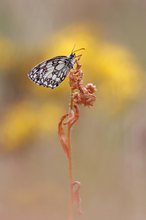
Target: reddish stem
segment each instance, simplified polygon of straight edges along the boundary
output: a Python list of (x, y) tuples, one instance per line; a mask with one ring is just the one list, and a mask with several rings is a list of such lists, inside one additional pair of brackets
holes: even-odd
[[(73, 184), (73, 176), (72, 161), (72, 153), (71, 144), (71, 140), (70, 136), (71, 138), (70, 132), (71, 134), (71, 126), (72, 128), (71, 120), (68, 124), (67, 129), (67, 136), (68, 146), (68, 150), (69, 154), (68, 155), (69, 171), (69, 176), (70, 192), (70, 201), (69, 220), (73, 220), (74, 218), (73, 204), (74, 200)], [(71, 90), (70, 104), (69, 109), (69, 114), (70, 114), (73, 108), (73, 101), (72, 96), (73, 90)]]
[(69, 176), (70, 192), (70, 198), (69, 213), (69, 220), (73, 220), (74, 219), (73, 210), (73, 199), (74, 197), (73, 192), (74, 194), (73, 190), (73, 186), (72, 188), (73, 184), (73, 179), (72, 164), (72, 154), (70, 140), (70, 132), (71, 128), (69, 123), (68, 126), (68, 131), (67, 135), (68, 143), (68, 152), (69, 152), (68, 156), (69, 168)]
[[(85, 86), (83, 84), (83, 73), (81, 69), (81, 66), (79, 62), (80, 57), (76, 62), (77, 65), (75, 70), (71, 71), (69, 75), (69, 80), (71, 91), (71, 95), (68, 114), (64, 115), (61, 119), (58, 125), (58, 133), (61, 145), (66, 155), (68, 160), (69, 172), (70, 197), (69, 204), (69, 219), (67, 220), (74, 220), (74, 202), (76, 202), (78, 210), (78, 213), (81, 214), (82, 212), (81, 208), (80, 187), (80, 183), (81, 182), (77, 181), (74, 182), (73, 178), (72, 163), (72, 153), (70, 135), (72, 126), (73, 126), (78, 119), (80, 115), (79, 112), (79, 105), (82, 104), (85, 106), (92, 106), (95, 99), (96, 98), (94, 94), (96, 90), (96, 87), (91, 83), (90, 83)], [(67, 126), (67, 135), (65, 132), (63, 127)]]

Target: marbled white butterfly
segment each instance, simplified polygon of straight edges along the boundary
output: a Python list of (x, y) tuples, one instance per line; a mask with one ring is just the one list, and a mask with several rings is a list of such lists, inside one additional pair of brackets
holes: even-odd
[[(77, 50), (68, 55), (69, 56), (57, 56), (53, 58), (46, 60), (35, 66), (28, 74), (29, 79), (33, 81), (35, 83), (42, 86), (51, 88), (53, 89), (59, 85), (65, 78), (71, 69), (73, 68), (76, 61), (76, 57), (79, 57), (74, 53), (77, 51), (79, 51)], [(78, 50), (83, 50), (85, 48), (81, 48), (81, 49)]]

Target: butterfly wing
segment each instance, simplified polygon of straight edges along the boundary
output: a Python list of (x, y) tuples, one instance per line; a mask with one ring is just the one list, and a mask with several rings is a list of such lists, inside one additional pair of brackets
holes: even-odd
[(68, 57), (64, 56), (59, 56), (42, 62), (36, 66), (28, 73), (28, 77), (35, 83), (42, 86), (47, 87), (54, 89), (56, 87), (64, 80), (71, 68), (68, 64)]

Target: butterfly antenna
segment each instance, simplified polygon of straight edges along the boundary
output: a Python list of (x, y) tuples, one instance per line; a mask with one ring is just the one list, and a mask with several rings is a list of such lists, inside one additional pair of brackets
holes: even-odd
[(85, 48), (81, 48), (73, 51), (71, 52), (74, 53), (81, 50), (85, 50)]
[(72, 53), (73, 53), (76, 45), (75, 43), (71, 52)]

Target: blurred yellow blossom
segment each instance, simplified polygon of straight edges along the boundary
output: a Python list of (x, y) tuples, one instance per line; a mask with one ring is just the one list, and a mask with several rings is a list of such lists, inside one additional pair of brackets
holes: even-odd
[(0, 37), (0, 69), (3, 70), (7, 70), (11, 68), (13, 67), (11, 66), (14, 66), (16, 60), (15, 57), (15, 48), (12, 42), (8, 39), (4, 37)]
[[(75, 25), (55, 33), (40, 45), (37, 50), (37, 54), (33, 55), (33, 53), (28, 56), (28, 53), (22, 52), (23, 56), (19, 59), (17, 56), (17, 63), (14, 57), (14, 47), (8, 40), (0, 39), (0, 44), (1, 52), (0, 56), (1, 68), (8, 68), (12, 67), (13, 63), (15, 64), (13, 81), (19, 81), (19, 85), (24, 89), (20, 91), (25, 91), (25, 95), (18, 104), (11, 106), (3, 118), (3, 121), (0, 126), (1, 132), (1, 144), (9, 150), (23, 146), (26, 141), (30, 138), (32, 138), (35, 133), (56, 132), (57, 130), (57, 123), (62, 114), (70, 93), (68, 82), (67, 78), (59, 87), (54, 90), (44, 88), (32, 83), (27, 77), (27, 68), (37, 61), (41, 61), (59, 55), (68, 55), (72, 50), (76, 43), (75, 50), (84, 46), (86, 50), (81, 52), (77, 52), (77, 54), (82, 53), (81, 63), (85, 78), (85, 81), (89, 82), (91, 81), (95, 83), (99, 89), (99, 96), (102, 101), (96, 102), (98, 106), (103, 104), (105, 111), (112, 112), (117, 112), (127, 106), (127, 104), (136, 99), (139, 93), (142, 83), (142, 72), (131, 53), (126, 49), (121, 46), (110, 43), (104, 40), (101, 33), (96, 31), (96, 27), (85, 25)], [(108, 108), (104, 107), (108, 104)]]
[(38, 130), (39, 129), (43, 132), (49, 132), (51, 133), (55, 131), (57, 132), (58, 120), (59, 122), (62, 112), (63, 114), (64, 107), (62, 105), (51, 103), (49, 104), (45, 102), (40, 108), (40, 110), (38, 112), (37, 116), (39, 123), (38, 127), (39, 126)]
[[(121, 46), (110, 43), (106, 41), (102, 38), (101, 32), (96, 32), (97, 28), (92, 26), (82, 25), (74, 25), (61, 31), (54, 34), (51, 39), (51, 46), (50, 43), (50, 35), (48, 41), (44, 42), (43, 46), (44, 50), (44, 57), (46, 58), (58, 55), (66, 55), (70, 53), (74, 45), (76, 46), (75, 49), (84, 47), (86, 51), (78, 52), (83, 54), (82, 59), (81, 57), (82, 68), (85, 75), (85, 80), (89, 81), (91, 80), (98, 84), (99, 89), (102, 100), (108, 103), (113, 109), (117, 110), (123, 108), (127, 102), (134, 100), (137, 96), (141, 87), (141, 80), (142, 72), (136, 63), (136, 61), (132, 55), (128, 50)], [(66, 92), (68, 84), (68, 80), (66, 78), (65, 82), (56, 89), (56, 93), (61, 92)]]
[(3, 121), (0, 126), (1, 134), (1, 138), (0, 138), (2, 146), (6, 149), (8, 150), (12, 150), (16, 148), (20, 148), (31, 138), (35, 137), (36, 135), (37, 134), (46, 132), (51, 134), (54, 130), (57, 131), (57, 123), (61, 114), (63, 110), (57, 106), (52, 104), (45, 103), (39, 106), (35, 105), (33, 105), (27, 102), (23, 102), (13, 106), (10, 110), (6, 115)]
[(100, 85), (100, 90), (102, 94), (103, 99), (110, 104), (112, 108), (115, 108), (115, 110), (119, 110), (124, 107), (124, 105), (133, 100), (137, 97), (140, 91), (142, 85), (141, 80), (142, 75), (142, 71), (138, 66), (134, 58), (130, 52), (120, 46), (107, 43), (105, 43), (101, 51), (100, 49), (100, 54), (98, 58), (98, 66), (99, 72), (98, 77), (100, 82), (99, 87)]

